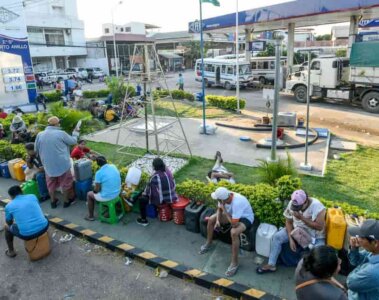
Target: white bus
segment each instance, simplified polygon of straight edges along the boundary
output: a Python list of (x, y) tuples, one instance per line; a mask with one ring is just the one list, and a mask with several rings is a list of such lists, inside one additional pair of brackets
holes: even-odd
[[(204, 79), (206, 87), (217, 86), (221, 86), (229, 90), (236, 87), (237, 76), (236, 75), (236, 61), (231, 59), (211, 58), (204, 58)], [(239, 83), (240, 87), (246, 87), (253, 79), (249, 63), (241, 59), (239, 63)], [(201, 70), (201, 59), (196, 60), (195, 73), (195, 77), (196, 81), (202, 81)]]
[[(274, 82), (275, 76), (275, 57), (251, 57), (251, 69), (254, 80), (258, 80), (261, 84), (266, 84), (270, 82)], [(286, 73), (285, 67), (287, 66), (287, 58), (285, 57), (281, 57), (281, 65), (280, 70), (281, 78), (283, 78), (283, 74), (286, 75), (285, 72)]]

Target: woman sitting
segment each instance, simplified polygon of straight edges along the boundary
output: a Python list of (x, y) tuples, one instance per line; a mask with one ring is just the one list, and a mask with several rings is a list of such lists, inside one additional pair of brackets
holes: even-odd
[(120, 119), (119, 118), (117, 114), (113, 108), (112, 105), (108, 105), (104, 113), (104, 119), (107, 125), (109, 125), (110, 122), (116, 122)]

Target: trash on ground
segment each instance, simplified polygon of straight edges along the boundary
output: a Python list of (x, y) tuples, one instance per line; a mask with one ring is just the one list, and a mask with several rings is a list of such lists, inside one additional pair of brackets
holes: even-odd
[(74, 235), (70, 234), (67, 234), (63, 236), (59, 239), (60, 244), (61, 243), (65, 243), (71, 241), (73, 239)]
[(162, 269), (160, 269), (159, 267), (155, 269), (155, 276), (161, 278), (166, 278), (168, 276), (168, 272), (166, 270)]
[(133, 261), (127, 257), (126, 260), (125, 265), (129, 266), (130, 265), (131, 265)]

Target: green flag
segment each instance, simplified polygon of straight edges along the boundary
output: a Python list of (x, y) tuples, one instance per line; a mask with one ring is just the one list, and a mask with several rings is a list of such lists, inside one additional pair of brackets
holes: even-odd
[(218, 0), (201, 0), (202, 3), (210, 3), (214, 5), (215, 6), (220, 6), (220, 4)]

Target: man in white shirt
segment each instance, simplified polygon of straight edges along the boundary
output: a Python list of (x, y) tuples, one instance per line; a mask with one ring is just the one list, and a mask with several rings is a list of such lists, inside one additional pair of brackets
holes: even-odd
[(238, 256), (240, 244), (239, 238), (240, 234), (250, 229), (254, 221), (254, 215), (253, 210), (248, 200), (240, 194), (230, 191), (224, 187), (220, 187), (211, 195), (214, 200), (218, 201), (218, 209), (216, 213), (209, 218), (207, 228), (207, 243), (201, 246), (199, 254), (204, 254), (210, 250), (213, 238), (214, 230), (220, 229), (221, 225), (227, 224), (231, 224), (231, 228), (230, 232), (232, 241), (232, 254), (231, 263), (225, 274), (228, 277), (235, 275), (238, 269)]

